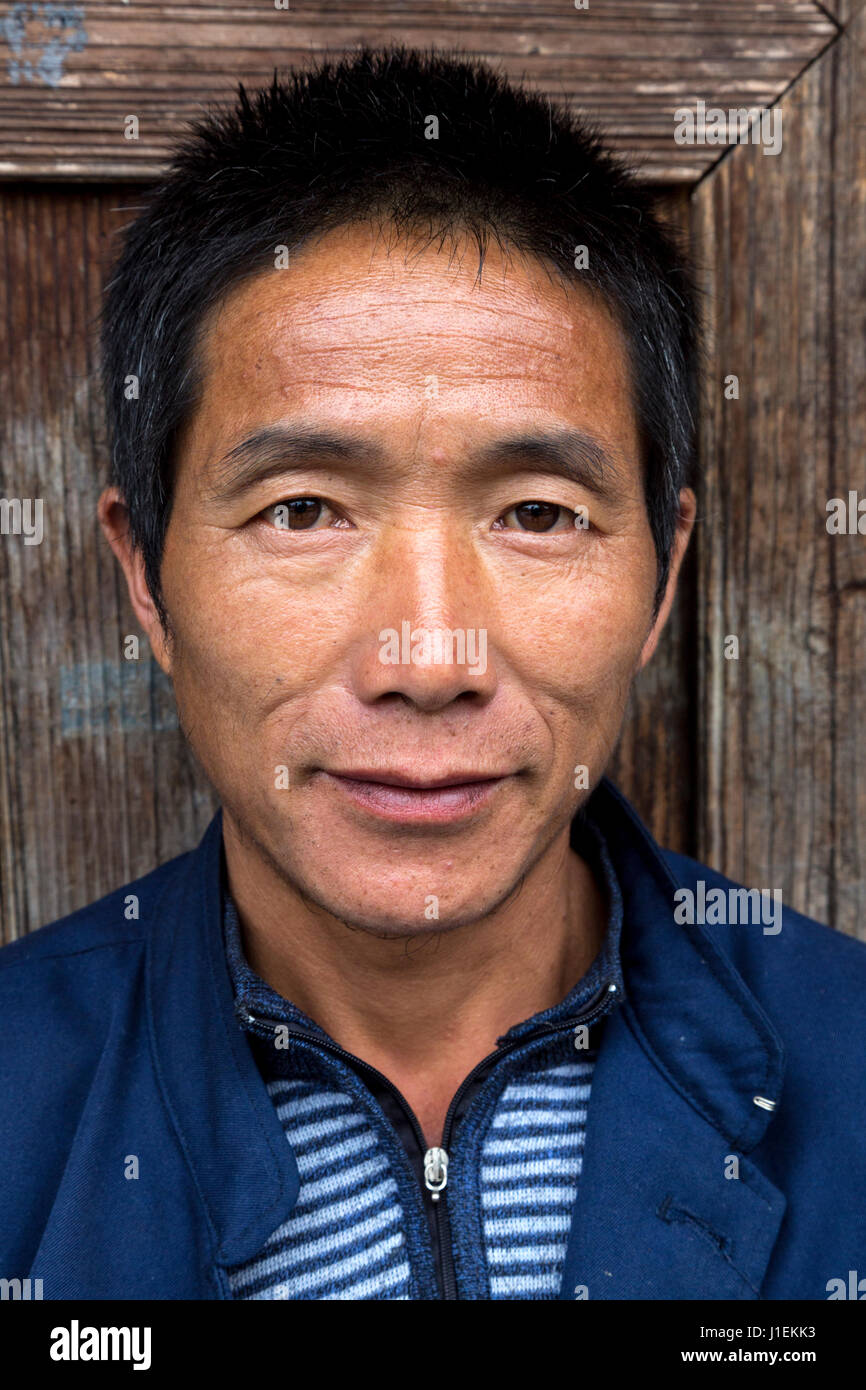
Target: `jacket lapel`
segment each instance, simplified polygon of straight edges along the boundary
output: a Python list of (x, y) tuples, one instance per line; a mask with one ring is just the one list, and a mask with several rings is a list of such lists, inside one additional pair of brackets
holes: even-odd
[(747, 1156), (764, 1134), (782, 1088), (783, 1048), (767, 1016), (707, 930), (674, 923), (674, 894), (679, 883), (630, 806), (606, 780), (593, 796), (592, 813), (604, 831), (623, 892), (622, 964), (626, 998), (605, 1022), (590, 1095), (583, 1166), (560, 1290), (561, 1299), (756, 1299), (780, 1226), (786, 1199)]
[[(83, 1107), (75, 1140), (32, 1265), (31, 1276), (41, 1277), (49, 1298), (230, 1298), (224, 1267), (252, 1258), (292, 1210), (299, 1192), (298, 1166), (243, 1032), (238, 1028), (223, 943), (220, 904), (221, 817), (218, 813), (197, 850), (165, 867), (160, 896), (142, 907), (148, 928), (144, 972), (130, 972), (122, 994), (105, 1001), (109, 1027)], [(140, 1164), (133, 1182), (124, 1174), (125, 1155)]]
[(760, 1286), (785, 1207), (785, 1197), (662, 1075), (632, 1032), (623, 1009), (609, 1018), (592, 1082), (584, 1159), (567, 1253), (560, 1299), (756, 1299)]
[(153, 1049), (166, 1102), (203, 1201), (216, 1242), (216, 1259), (220, 1265), (238, 1264), (254, 1256), (274, 1230), (285, 1221), (297, 1201), (300, 1183), (296, 1161), (244, 1033), (238, 1028), (223, 938), (220, 881), (222, 814), (218, 811), (190, 864), (181, 892), (158, 913), (149, 943), (148, 1000)]

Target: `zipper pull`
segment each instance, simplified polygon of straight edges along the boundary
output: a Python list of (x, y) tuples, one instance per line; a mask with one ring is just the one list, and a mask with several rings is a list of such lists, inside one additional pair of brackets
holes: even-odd
[(431, 1200), (437, 1203), (441, 1191), (445, 1188), (447, 1181), (448, 1153), (441, 1147), (432, 1147), (426, 1151), (424, 1158), (424, 1167), (425, 1185), (431, 1193)]

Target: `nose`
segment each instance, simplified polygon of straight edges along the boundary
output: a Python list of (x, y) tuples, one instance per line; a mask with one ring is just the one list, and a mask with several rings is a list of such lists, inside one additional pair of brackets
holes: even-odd
[(357, 696), (367, 703), (395, 696), (425, 712), (437, 711), (459, 701), (481, 706), (491, 699), (496, 687), (495, 663), (487, 621), (493, 601), (484, 576), (483, 565), (469, 537), (456, 537), (447, 525), (433, 524), (394, 531), (381, 546), (374, 562), (375, 578), (365, 599), (363, 621), (364, 637), (357, 647), (353, 677)]

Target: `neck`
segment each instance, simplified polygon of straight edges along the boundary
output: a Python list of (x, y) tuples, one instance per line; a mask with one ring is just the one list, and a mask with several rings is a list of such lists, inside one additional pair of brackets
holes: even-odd
[(466, 925), (386, 938), (352, 926), (307, 900), (244, 838), (224, 812), (224, 841), (230, 890), (240, 919), (245, 954), (253, 970), (283, 997), (291, 1000), (346, 1050), (380, 1070), (409, 1097), (421, 1090), (431, 1114), (444, 1108), (467, 1073), (496, 1047), (496, 1040), (512, 1026), (560, 1002), (586, 972), (601, 946), (606, 920), (604, 898), (588, 865), (570, 848), (567, 827), (524, 877), (518, 889), (493, 911)]

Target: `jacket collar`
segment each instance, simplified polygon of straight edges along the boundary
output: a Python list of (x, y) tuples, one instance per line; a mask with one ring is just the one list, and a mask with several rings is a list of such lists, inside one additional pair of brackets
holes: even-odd
[[(622, 892), (621, 1003), (608, 1020), (593, 1085), (585, 1163), (562, 1289), (591, 1271), (617, 1264), (605, 1251), (610, 1211), (636, 1209), (617, 1288), (608, 1297), (641, 1297), (639, 1270), (662, 1230), (689, 1246), (706, 1226), (700, 1253), (720, 1275), (725, 1291), (707, 1297), (754, 1297), (756, 1287), (772, 1246), (785, 1201), (744, 1156), (758, 1143), (773, 1115), (754, 1099), (779, 1100), (783, 1063), (781, 1043), (757, 1001), (705, 929), (675, 925), (672, 912), (677, 879), (627, 800), (604, 778), (585, 809), (604, 835)], [(218, 811), (201, 842), (163, 893), (148, 940), (147, 999), (154, 1054), (165, 1100), (203, 1200), (221, 1265), (251, 1259), (293, 1208), (300, 1187), (296, 1162), (245, 1036), (238, 1027), (221, 926), (220, 864), (223, 819)], [(724, 1155), (733, 1149), (743, 1158), (749, 1181), (721, 1179)], [(647, 1220), (649, 1246), (642, 1245), (636, 1231)], [(608, 1275), (592, 1274), (596, 1298)], [(761, 1238), (754, 1233), (758, 1215), (763, 1221)], [(749, 1258), (738, 1252), (751, 1239)], [(731, 1264), (732, 1244), (741, 1265)]]
[(772, 1122), (773, 1112), (754, 1101), (779, 1102), (784, 1051), (774, 1028), (750, 990), (705, 929), (674, 922), (674, 891), (681, 885), (651, 837), (621, 794), (606, 779), (591, 797), (591, 812), (606, 835), (625, 901), (621, 952), (626, 996), (606, 1022), (592, 1083), (582, 1171), (565, 1261), (561, 1299), (756, 1299), (787, 1206), (784, 1196), (748, 1157)]
[[(588, 809), (605, 837), (622, 888), (624, 924), (621, 943), (621, 957), (630, 1024), (636, 1036), (684, 1097), (740, 1151), (749, 1152), (763, 1137), (781, 1092), (784, 1058), (782, 1043), (763, 1009), (711, 935), (711, 930), (699, 925), (683, 926), (674, 921), (675, 892), (681, 884), (630, 804), (606, 778), (593, 793)], [(756, 1105), (756, 1097), (770, 1104)]]

